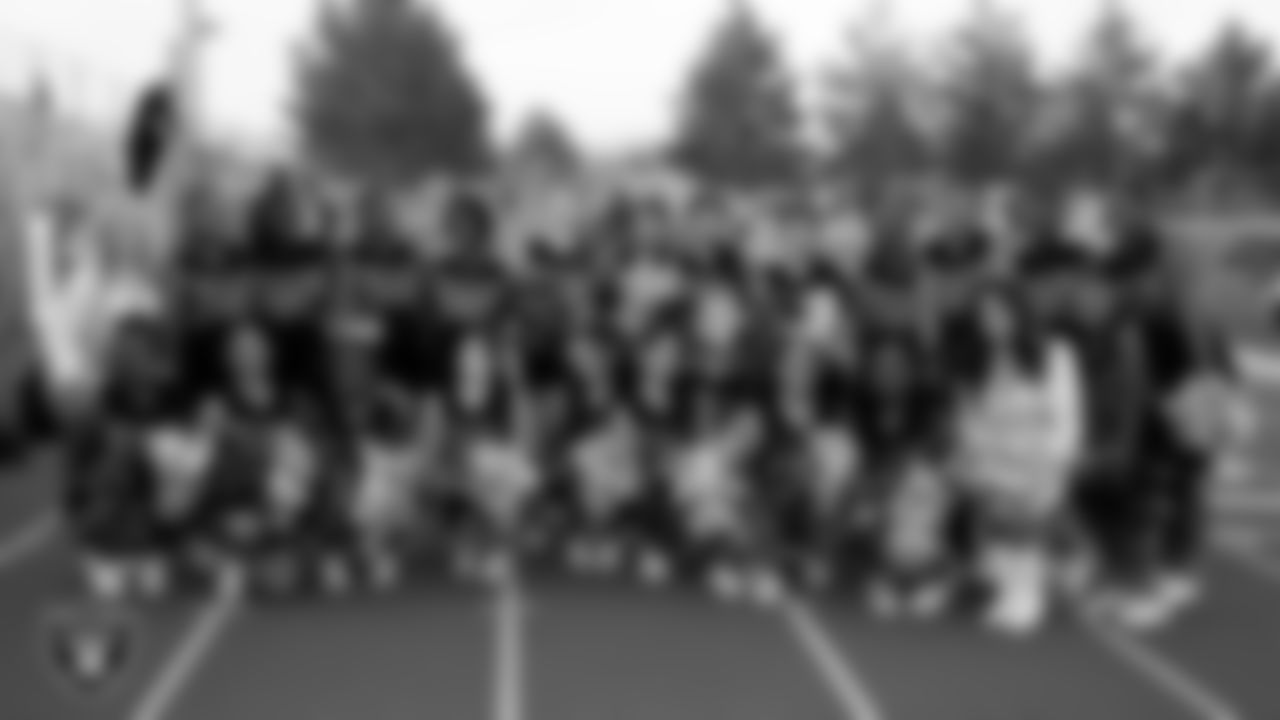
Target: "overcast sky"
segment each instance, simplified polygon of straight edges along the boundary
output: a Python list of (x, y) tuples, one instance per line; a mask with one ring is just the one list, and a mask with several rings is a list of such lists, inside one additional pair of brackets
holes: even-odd
[[(433, 0), (462, 36), (467, 60), (496, 103), (498, 131), (506, 133), (531, 109), (547, 108), (561, 116), (586, 143), (600, 149), (650, 142), (666, 133), (683, 75), (730, 0)], [(58, 76), (95, 108), (118, 108), (124, 94), (155, 70), (182, 0), (0, 0), (0, 82), (17, 84), (34, 62), (57, 68)], [(209, 59), (206, 104), (211, 117), (228, 132), (262, 141), (280, 131), (291, 57), (320, 0), (205, 0), (220, 29)], [(792, 69), (808, 73), (837, 54), (843, 29), (873, 1), (887, 7), (904, 33), (924, 45), (941, 33), (975, 0), (747, 0), (779, 30)], [(1167, 54), (1181, 58), (1198, 49), (1221, 20), (1235, 15), (1280, 46), (1280, 0), (1128, 0), (1125, 4), (1142, 20), (1149, 38)], [(1102, 1), (1004, 0), (1023, 17), (1042, 54), (1052, 62), (1064, 57)]]

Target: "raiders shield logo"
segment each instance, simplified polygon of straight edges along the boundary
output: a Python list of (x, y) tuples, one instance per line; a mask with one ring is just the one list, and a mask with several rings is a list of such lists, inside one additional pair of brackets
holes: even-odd
[(125, 676), (137, 654), (140, 637), (137, 624), (125, 611), (85, 605), (59, 607), (50, 614), (43, 626), (45, 653), (55, 678), (77, 695), (96, 699), (108, 694)]

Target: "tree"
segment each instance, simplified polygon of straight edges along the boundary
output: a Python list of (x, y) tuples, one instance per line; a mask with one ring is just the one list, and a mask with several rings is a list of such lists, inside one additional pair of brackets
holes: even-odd
[(785, 71), (777, 45), (762, 23), (745, 5), (737, 4), (714, 36), (706, 55), (695, 69), (689, 84), (672, 153), (676, 162), (696, 177), (713, 184), (742, 188), (761, 188), (796, 178), (803, 164), (799, 135), (799, 119), (791, 80)]
[(434, 173), (467, 173), (478, 169), (487, 158), (487, 108), (483, 95), (462, 63), (454, 36), (437, 13), (413, 0), (351, 0), (343, 4), (329, 3), (321, 10), (312, 46), (300, 63), (295, 117), (303, 151), (321, 167), (381, 188), (406, 187)]
[(928, 111), (929, 90), (919, 70), (890, 31), (883, 17), (872, 14), (858, 20), (848, 34), (848, 55), (832, 70), (827, 87), (826, 129), (833, 146), (830, 168), (838, 178), (853, 182), (865, 194), (874, 196), (903, 182), (925, 169), (932, 155), (925, 119), (921, 115)]
[(979, 2), (972, 14), (958, 30), (954, 48), (953, 71), (946, 79), (945, 90), (948, 120), (944, 151), (947, 168), (958, 180), (981, 183), (1005, 181), (1023, 171), (1030, 141), (1029, 130), (1033, 126), (1039, 98), (1039, 90), (1033, 67), (1033, 56), (1018, 19), (994, 2)]
[(581, 152), (566, 126), (555, 116), (546, 112), (536, 112), (528, 118), (518, 134), (514, 146), (515, 161), (523, 166), (532, 168), (536, 171), (562, 177), (576, 173), (582, 162)]
[(1048, 106), (1056, 115), (1056, 131), (1039, 149), (1041, 166), (1058, 176), (1054, 180), (1116, 186), (1129, 186), (1142, 180), (1162, 143), (1154, 56), (1145, 43), (1133, 18), (1118, 7), (1111, 6), (1099, 16), (1080, 51), (1079, 63)]
[(1185, 181), (1207, 175), (1232, 184), (1255, 181), (1268, 172), (1280, 149), (1271, 138), (1268, 129), (1279, 117), (1267, 43), (1242, 25), (1232, 23), (1223, 27), (1202, 57), (1188, 68), (1173, 112), (1171, 153), (1168, 158), (1171, 173)]

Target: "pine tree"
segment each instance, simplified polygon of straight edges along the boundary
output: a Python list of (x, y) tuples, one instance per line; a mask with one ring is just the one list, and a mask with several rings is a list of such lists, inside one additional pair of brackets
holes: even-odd
[(303, 58), (299, 68), (296, 119), (302, 149), (318, 166), (381, 188), (405, 187), (433, 174), (469, 173), (481, 167), (488, 157), (486, 101), (460, 58), (458, 45), (442, 18), (435, 11), (412, 0), (352, 0), (345, 4), (328, 4), (321, 12), (311, 52)]
[(672, 155), (677, 163), (696, 177), (711, 184), (737, 188), (764, 188), (794, 179), (802, 169), (803, 157), (799, 137), (799, 120), (792, 82), (785, 69), (776, 42), (760, 19), (744, 5), (737, 5), (714, 35), (709, 50), (694, 71), (687, 92)]
[(1033, 66), (1034, 58), (1018, 19), (1004, 8), (992, 2), (981, 2), (957, 33), (952, 69), (945, 83), (948, 125), (945, 143), (946, 167), (957, 179), (977, 183), (1008, 181), (1024, 171), (1039, 100), (1039, 89)]

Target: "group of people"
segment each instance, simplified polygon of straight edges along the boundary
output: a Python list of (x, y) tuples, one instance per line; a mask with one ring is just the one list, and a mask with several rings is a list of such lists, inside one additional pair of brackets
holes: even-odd
[[(83, 550), (89, 587), (102, 596), (155, 595), (186, 587), (271, 594), (385, 589), (446, 573), (498, 583), (516, 571), (576, 574), (655, 585), (695, 582), (722, 599), (771, 604), (792, 593), (828, 592), (886, 615), (972, 614), (1004, 632), (1028, 633), (1069, 600), (1142, 628), (1164, 623), (1195, 601), (1195, 567), (1206, 520), (1205, 496), (1217, 461), (1243, 434), (1239, 388), (1226, 339), (1196, 309), (1157, 225), (1135, 220), (994, 227), (969, 217), (923, 233), (892, 222), (872, 227), (873, 245), (856, 265), (811, 252), (771, 263), (751, 256), (733, 236), (695, 244), (644, 236), (624, 221), (602, 224), (574, 243), (535, 243), (517, 259), (495, 243), (500, 214), (477, 196), (460, 195), (430, 253), (377, 212), (319, 213), (284, 182), (271, 185), (235, 237), (184, 237), (158, 290), (129, 295), (105, 340), (43, 344), (11, 433), (27, 446), (43, 439), (63, 449), (65, 518)], [(35, 269), (73, 292), (75, 269)], [(65, 230), (44, 233), (51, 246), (77, 235)]]

